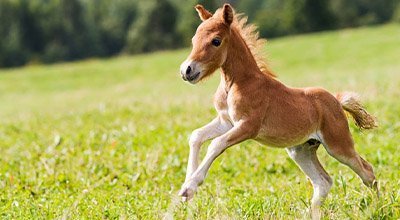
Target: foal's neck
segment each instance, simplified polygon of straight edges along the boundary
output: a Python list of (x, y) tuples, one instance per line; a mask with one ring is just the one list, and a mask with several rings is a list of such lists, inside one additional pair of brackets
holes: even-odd
[(262, 73), (260, 69), (258, 68), (257, 63), (250, 50), (242, 37), (236, 29), (232, 29), (230, 40), (228, 47), (227, 57), (225, 62), (222, 66), (222, 76), (221, 80), (225, 79), (225, 84), (228, 90), (234, 84), (236, 84), (244, 80), (247, 80), (252, 78), (267, 77), (266, 75)]

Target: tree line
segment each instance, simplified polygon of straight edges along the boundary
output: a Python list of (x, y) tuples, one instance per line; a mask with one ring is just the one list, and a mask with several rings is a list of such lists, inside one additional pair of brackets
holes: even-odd
[[(193, 7), (197, 4), (202, 4), (212, 12), (226, 1), (217, 0), (86, 0), (0, 0), (0, 67), (20, 66), (29, 63), (49, 63), (66, 60), (75, 60), (90, 57), (104, 57), (124, 53), (133, 54), (188, 46), (197, 26), (200, 22)], [(249, 16), (249, 21), (258, 24), (261, 37), (275, 37), (292, 34), (377, 24), (393, 21), (400, 21), (400, 4), (398, 0), (246, 0), (228, 0), (239, 12), (243, 12)]]

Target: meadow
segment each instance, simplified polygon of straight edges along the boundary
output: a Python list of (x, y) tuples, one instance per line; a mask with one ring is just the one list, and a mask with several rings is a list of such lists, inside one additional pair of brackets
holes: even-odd
[[(305, 176), (289, 158), (284, 150), (263, 146), (253, 141), (247, 141), (229, 149), (217, 159), (192, 202), (182, 203), (177, 194), (184, 179), (189, 148), (187, 142), (191, 131), (205, 124), (215, 116), (212, 97), (219, 80), (219, 73), (215, 73), (210, 79), (194, 86), (182, 81), (178, 73), (180, 64), (189, 53), (189, 49), (134, 56), (122, 56), (109, 59), (94, 59), (77, 62), (48, 65), (31, 65), (21, 68), (0, 70), (0, 215), (1, 219), (159, 219), (163, 218), (192, 219), (307, 219), (312, 187)], [(360, 94), (368, 110), (378, 118), (379, 127), (371, 131), (359, 131), (351, 121), (351, 128), (358, 152), (373, 165), (380, 185), (381, 195), (378, 199), (350, 169), (329, 156), (322, 146), (318, 151), (321, 162), (333, 179), (334, 185), (323, 207), (324, 219), (400, 219), (400, 143), (400, 24), (385, 25), (272, 39), (265, 48), (270, 65), (282, 82), (293, 87), (320, 86), (332, 92), (355, 91)], [(202, 149), (203, 156), (208, 143)]]

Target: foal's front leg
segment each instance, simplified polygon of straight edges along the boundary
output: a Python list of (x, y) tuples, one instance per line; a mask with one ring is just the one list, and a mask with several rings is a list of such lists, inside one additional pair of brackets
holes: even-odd
[(228, 121), (224, 121), (219, 115), (218, 117), (214, 119), (206, 125), (193, 131), (190, 137), (189, 141), (190, 151), (189, 155), (186, 175), (185, 182), (190, 178), (193, 172), (197, 169), (199, 160), (199, 154), (200, 148), (203, 143), (208, 140), (219, 136), (225, 133), (232, 128), (232, 124)]
[(194, 172), (185, 182), (182, 187), (179, 193), (182, 197), (184, 201), (191, 199), (196, 191), (198, 186), (203, 182), (206, 175), (213, 161), (229, 147), (233, 145), (241, 142), (254, 136), (255, 134), (254, 129), (246, 124), (242, 124), (232, 128), (226, 133), (214, 139), (209, 146), (205, 157), (198, 168)]

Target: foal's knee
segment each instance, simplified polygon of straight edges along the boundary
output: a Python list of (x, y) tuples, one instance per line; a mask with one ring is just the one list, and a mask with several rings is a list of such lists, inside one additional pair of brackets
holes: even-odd
[(189, 146), (192, 147), (200, 147), (203, 141), (202, 139), (202, 135), (200, 130), (198, 129), (197, 129), (193, 131), (190, 136), (189, 141)]

